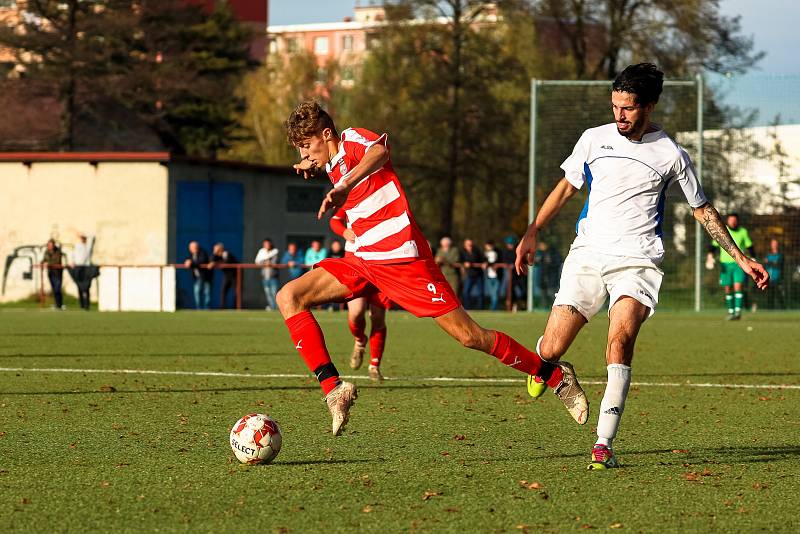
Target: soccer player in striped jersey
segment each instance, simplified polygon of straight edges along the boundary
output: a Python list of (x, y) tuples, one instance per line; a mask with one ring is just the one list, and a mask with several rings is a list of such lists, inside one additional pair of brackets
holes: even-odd
[[(661, 93), (664, 75), (652, 63), (628, 66), (613, 82), (611, 104), (615, 122), (587, 130), (581, 136), (572, 153), (562, 165), (565, 175), (547, 198), (517, 248), (516, 268), (519, 273), (525, 272), (536, 251), (537, 234), (581, 187), (587, 185), (587, 199), (576, 227), (577, 235), (564, 262), (559, 289), (543, 335), (537, 343), (536, 352), (548, 361), (556, 362), (565, 353), (583, 326), (609, 301), (609, 331), (605, 352), (608, 380), (601, 406), (597, 428), (597, 440), (592, 451), (589, 469), (605, 469), (619, 466), (611, 443), (617, 433), (631, 380), (631, 366), (635, 341), (642, 323), (655, 312), (663, 273), (658, 267), (664, 256), (662, 229), (667, 188), (677, 182), (698, 221), (708, 233), (763, 290), (767, 287), (769, 276), (760, 264), (744, 255), (729, 234), (717, 211), (705, 197), (689, 157), (650, 117)], [(539, 397), (548, 385), (529, 377), (528, 390), (532, 397)]]
[(391, 163), (387, 138), (362, 128), (349, 128), (339, 133), (331, 117), (316, 102), (304, 102), (293, 111), (286, 123), (288, 141), (299, 149), (301, 161), (293, 167), (308, 179), (324, 168), (333, 186), (322, 201), (318, 214), (319, 219), (329, 210), (340, 208), (344, 210), (353, 231), (357, 248), (352, 256), (321, 261), (315, 268), (285, 285), (278, 294), (277, 301), (296, 348), (310, 370), (317, 376), (332, 418), (332, 433), (338, 435), (346, 422), (357, 394), (355, 385), (342, 380), (330, 357), (319, 325), (309, 310), (316, 306), (331, 302), (340, 302), (380, 292), (406, 310), (419, 317), (432, 317), (439, 326), (463, 345), (492, 355), (508, 366), (529, 375), (537, 375), (554, 390), (578, 424), (585, 424), (588, 413), (588, 403), (571, 366), (565, 362), (548, 363), (504, 333), (482, 328), (466, 312), (436, 264), (429, 245), (413, 217), (403, 189)]
[[(387, 337), (387, 329), (385, 319), (387, 310), (391, 308), (391, 300), (379, 292), (364, 297), (354, 298), (348, 302), (348, 323), (350, 330), (354, 337), (354, 345), (350, 360), (350, 367), (357, 370), (361, 367), (367, 344), (369, 340), (370, 358), (368, 372), (370, 379), (375, 382), (383, 382), (383, 377), (380, 367)], [(345, 239), (345, 256), (352, 256), (357, 249), (356, 236), (347, 221), (346, 212), (341, 208), (331, 217), (330, 224), (331, 230)], [(366, 319), (367, 311), (369, 311), (371, 331), (369, 337), (366, 336)]]

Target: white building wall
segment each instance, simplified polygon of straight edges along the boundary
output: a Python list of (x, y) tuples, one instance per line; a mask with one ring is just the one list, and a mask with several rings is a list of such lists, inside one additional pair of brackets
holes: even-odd
[[(30, 252), (37, 262), (41, 259), (46, 241), (51, 237), (60, 242), (68, 260), (79, 231), (96, 236), (93, 258), (94, 264), (163, 264), (167, 262), (168, 189), (168, 167), (155, 162), (102, 162), (95, 164), (84, 162), (0, 162), (0, 262), (13, 255), (15, 247), (30, 245), (40, 247)], [(29, 262), (15, 259), (5, 277), (5, 292), (0, 295), (0, 303), (24, 298), (39, 291), (38, 269), (34, 270), (33, 279), (26, 279)], [(65, 274), (64, 290), (75, 295), (75, 284)], [(97, 299), (97, 284), (93, 284), (93, 300)], [(49, 292), (49, 284), (45, 278), (45, 288)]]

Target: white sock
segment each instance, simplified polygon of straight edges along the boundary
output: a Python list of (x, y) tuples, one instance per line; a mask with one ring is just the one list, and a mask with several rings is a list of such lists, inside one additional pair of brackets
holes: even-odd
[(623, 364), (611, 364), (607, 366), (608, 380), (604, 396), (601, 403), (600, 411), (597, 428), (598, 439), (597, 443), (611, 447), (611, 442), (616, 436), (623, 411), (631, 380), (631, 367)]

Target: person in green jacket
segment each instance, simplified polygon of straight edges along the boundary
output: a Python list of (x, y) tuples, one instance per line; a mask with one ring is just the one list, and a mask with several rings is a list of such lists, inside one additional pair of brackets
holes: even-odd
[[(744, 299), (743, 286), (747, 276), (728, 252), (720, 248), (716, 241), (712, 241), (706, 264), (713, 266), (714, 261), (713, 254), (715, 249), (719, 251), (720, 271), (719, 284), (725, 289), (725, 303), (728, 313), (727, 320), (740, 320)], [(727, 228), (733, 240), (740, 249), (747, 252), (751, 258), (755, 257), (755, 252), (747, 229), (739, 225), (738, 213), (729, 213), (726, 222)]]

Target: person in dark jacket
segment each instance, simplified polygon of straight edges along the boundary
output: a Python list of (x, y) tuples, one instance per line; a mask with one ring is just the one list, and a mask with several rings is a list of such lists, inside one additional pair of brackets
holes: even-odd
[(464, 272), (462, 295), (462, 299), (465, 309), (482, 309), (484, 289), (483, 278), (484, 274), (483, 270), (485, 259), (481, 251), (474, 245), (474, 241), (470, 239), (466, 239), (461, 253), (461, 261)]
[[(223, 279), (220, 297), (220, 303), (219, 308), (224, 310), (227, 306), (227, 296), (231, 289), (235, 288), (237, 269), (233, 267), (222, 268)], [(221, 242), (214, 245), (212, 252), (211, 264), (210, 266), (216, 268), (217, 264), (233, 264), (238, 263), (237, 258), (229, 251), (225, 247)]]
[(42, 266), (47, 266), (47, 272), (55, 303), (54, 308), (58, 310), (65, 309), (63, 302), (62, 286), (63, 278), (63, 254), (54, 239), (49, 239), (46, 245), (46, 250), (42, 262)]
[(209, 257), (206, 251), (200, 247), (198, 241), (191, 241), (188, 248), (191, 255), (185, 260), (184, 265), (191, 270), (194, 281), (194, 298), (197, 309), (209, 309), (211, 292), (211, 285), (213, 273), (207, 266), (209, 262)]

